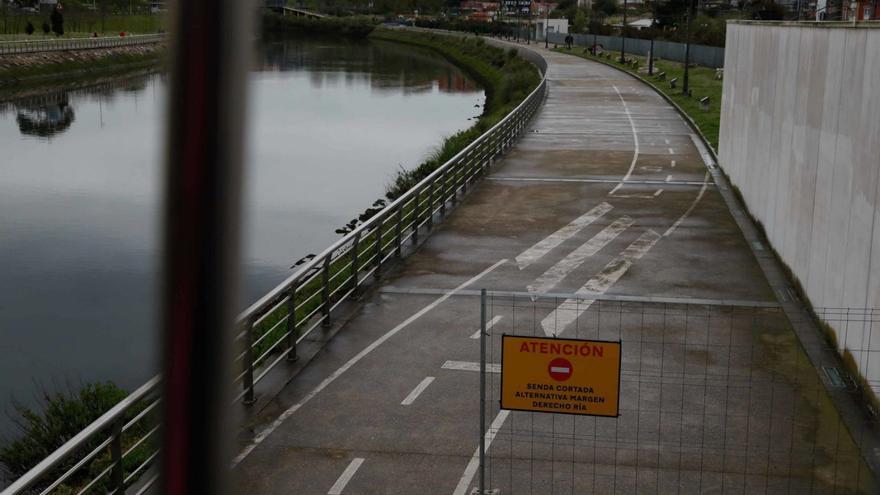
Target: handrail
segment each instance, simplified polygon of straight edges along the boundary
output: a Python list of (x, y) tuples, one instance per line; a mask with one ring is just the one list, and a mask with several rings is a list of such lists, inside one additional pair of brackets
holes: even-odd
[(154, 33), (156, 34), (135, 35), (89, 38), (75, 38), (32, 40), (16, 40), (0, 42), (0, 55), (5, 55), (83, 49), (105, 48), (156, 43), (165, 41), (165, 33)]
[[(435, 216), (444, 217), (449, 206), (456, 205), (460, 191), (463, 195), (471, 183), (491, 165), (492, 161), (511, 147), (542, 103), (547, 89), (546, 64), (538, 64), (543, 74), (540, 83), (516, 108), (450, 159), (376, 214), (306, 263), (293, 274), (240, 314), (237, 319), (239, 331), (236, 340), (243, 348), (231, 364), (239, 367), (234, 383), (241, 383), (242, 392), (235, 398), (247, 404), (253, 403), (255, 385), (285, 358), (295, 361), (297, 345), (319, 326), (329, 326), (332, 311), (347, 298), (356, 294), (360, 286), (368, 283), (368, 277), (379, 274), (386, 260), (402, 256), (403, 244), (408, 241), (417, 242), (420, 230), (432, 228)], [(154, 430), (135, 439), (129, 450), (122, 450), (122, 436), (129, 427), (122, 424), (126, 414), (143, 403), (150, 394), (157, 390), (161, 378), (158, 374), (103, 415), (3, 491), (0, 495), (19, 495), (29, 488), (41, 489), (41, 495), (49, 492), (62, 483), (93, 456), (105, 449), (110, 448), (112, 463), (79, 492), (84, 494), (109, 473), (114, 493), (121, 493), (155, 457), (156, 450), (126, 474), (123, 460), (130, 451), (141, 444)], [(113, 430), (91, 453), (79, 459), (66, 473), (51, 481), (42, 479), (64, 460), (83, 448), (100, 432), (109, 428)], [(132, 424), (148, 416), (143, 412), (131, 420)], [(270, 355), (280, 350), (280, 355), (270, 361)], [(531, 59), (536, 56), (535, 51), (525, 54)], [(41, 480), (47, 487), (36, 486)]]
[(68, 456), (80, 448), (95, 435), (124, 416), (130, 409), (138, 404), (158, 388), (160, 377), (157, 375), (122, 400), (92, 423), (69, 440), (29, 471), (15, 481), (3, 491), (3, 495), (19, 493), (31, 486)]

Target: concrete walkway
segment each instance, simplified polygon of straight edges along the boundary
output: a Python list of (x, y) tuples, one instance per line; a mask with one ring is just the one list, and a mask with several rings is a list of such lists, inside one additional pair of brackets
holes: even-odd
[[(524, 299), (494, 298), (489, 317), (494, 324), (491, 362), (498, 362), (496, 338), (502, 333), (563, 334), (569, 337), (622, 339), (624, 356), (620, 418), (597, 418), (498, 411), (495, 376), (491, 381), (487, 422), (492, 424), (488, 488), (507, 493), (874, 493), (871, 476), (783, 315), (775, 307), (775, 296), (707, 170), (707, 155), (676, 111), (648, 87), (610, 67), (537, 48), (548, 61), (549, 96), (530, 131), (409, 258), (383, 280), (381, 288), (364, 298), (362, 309), (262, 413), (259, 426), (240, 440), (236, 491), (251, 494), (470, 493), (475, 484), (473, 457), (478, 444), (479, 374), (469, 370), (479, 359), (479, 300), (471, 295), (453, 296), (441, 291), (481, 289), (582, 295), (574, 312), (560, 309), (561, 298)], [(592, 301), (602, 295), (648, 296), (665, 302)]]

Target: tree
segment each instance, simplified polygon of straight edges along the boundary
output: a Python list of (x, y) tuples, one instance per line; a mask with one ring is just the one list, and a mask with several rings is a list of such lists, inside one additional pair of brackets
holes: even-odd
[(594, 0), (592, 3), (592, 10), (595, 16), (603, 19), (612, 15), (617, 12), (618, 6), (616, 0)]
[(584, 32), (587, 26), (588, 21), (586, 15), (582, 9), (578, 9), (575, 15), (573, 23), (573, 29), (575, 33), (580, 33)]
[(50, 17), (52, 31), (58, 36), (62, 36), (64, 33), (63, 22), (64, 24), (63, 14), (62, 14), (58, 5), (56, 5), (51, 14)]

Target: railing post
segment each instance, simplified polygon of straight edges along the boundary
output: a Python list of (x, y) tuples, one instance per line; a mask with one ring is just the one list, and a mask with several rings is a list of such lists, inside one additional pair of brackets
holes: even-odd
[(419, 197), (422, 191), (416, 190), (414, 197), (413, 204), (414, 210), (412, 233), (412, 243), (415, 245), (418, 241), (418, 234), (419, 228), (420, 212)]
[(356, 300), (358, 296), (359, 277), (358, 262), (359, 255), (358, 254), (360, 238), (360, 232), (358, 232), (353, 239), (351, 262), (352, 266), (352, 297)]
[(331, 323), (330, 318), (330, 275), (331, 253), (325, 257), (323, 266), (322, 306), (322, 326), (325, 328), (330, 327)]
[(288, 362), (294, 362), (298, 360), (297, 349), (297, 332), (296, 301), (295, 297), (298, 283), (292, 286), (288, 296), (287, 309), (288, 312), (286, 328), (288, 335), (288, 353), (286, 358)]
[(435, 197), (435, 189), (436, 177), (431, 182), (429, 186), (428, 202), (427, 219), (427, 225), (430, 230), (433, 226), (433, 216)]
[(244, 360), (245, 372), (242, 383), (245, 393), (243, 400), (244, 405), (250, 405), (255, 402), (254, 387), (253, 335), (253, 319), (248, 319), (245, 324), (245, 336), (244, 343), (245, 347), (244, 354)]
[(440, 212), (441, 217), (445, 217), (446, 210), (447, 194), (447, 190), (448, 174), (444, 169), (440, 177), (441, 182), (440, 193), (441, 197)]
[(111, 488), (110, 492), (114, 495), (124, 495), (125, 491), (124, 480), (124, 469), (122, 453), (122, 435), (124, 416), (116, 419), (112, 424), (112, 439), (110, 445), (111, 461), (113, 466), (111, 472)]
[(375, 229), (376, 241), (376, 261), (374, 273), (375, 278), (380, 278), (383, 259), (383, 234), (384, 216), (380, 215), (378, 218), (377, 225)]
[(396, 239), (395, 256), (399, 258), (402, 256), (402, 205), (398, 205), (398, 208), (396, 214), (395, 237)]

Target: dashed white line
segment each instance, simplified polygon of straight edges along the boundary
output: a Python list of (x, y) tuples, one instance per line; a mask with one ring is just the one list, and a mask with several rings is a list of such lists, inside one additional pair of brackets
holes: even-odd
[(386, 341), (415, 321), (454, 295), (459, 291), (472, 284), (508, 261), (507, 259), (502, 259), (482, 272), (468, 280), (449, 292), (440, 297), (381, 336), (322, 381), (298, 402), (283, 412), (277, 419), (255, 436), (252, 442), (246, 447), (233, 459), (232, 466), (234, 467), (244, 459), (288, 418), (352, 367)]
[[(453, 361), (449, 360), (444, 362), (440, 369), (459, 371), (463, 371), (480, 372), (480, 362)], [(487, 363), (487, 372), (492, 373), (500, 373), (501, 369), (501, 365), (496, 363)]]
[[(460, 480), (452, 495), (466, 495), (468, 489), (476, 473), (479, 466), (479, 460), (480, 448), (478, 446), (471, 458)], [(498, 414), (485, 434), (485, 451), (488, 452), (492, 442), (509, 415), (510, 410), (500, 410)]]
[(668, 139), (664, 139), (665, 144), (668, 145), (670, 144), (670, 140)]
[[(626, 248), (620, 255), (610, 262), (596, 275), (589, 280), (575, 294), (579, 296), (595, 296), (603, 294), (627, 272), (634, 262), (642, 257), (654, 246), (661, 236), (652, 230), (648, 230)], [(541, 324), (546, 336), (558, 336), (585, 311), (592, 305), (595, 299), (567, 299), (542, 320)]]
[(364, 461), (364, 458), (355, 458), (348, 466), (340, 476), (328, 492), (328, 495), (341, 495), (343, 491)]
[(603, 202), (586, 213), (537, 243), (516, 257), (516, 262), (520, 270), (524, 269), (542, 257), (554, 248), (573, 236), (585, 227), (589, 225), (609, 211), (613, 208), (609, 203)]
[(653, 194), (654, 197), (658, 197), (659, 196), (663, 193), (664, 189), (660, 188)]
[(551, 290), (573, 271), (582, 265), (585, 260), (598, 252), (634, 223), (634, 219), (624, 216), (616, 220), (553, 266), (538, 278), (535, 283), (528, 286), (528, 291), (535, 293), (545, 293)]
[(637, 162), (640, 151), (640, 146), (635, 124), (630, 111), (626, 102), (619, 90), (615, 85), (613, 87), (623, 105), (625, 113), (628, 119), (630, 124), (634, 142), (634, 154), (629, 168), (626, 174), (618, 185), (609, 192), (609, 195), (613, 195), (630, 177)]
[(674, 152), (673, 148), (669, 147), (671, 148), (668, 148), (668, 152), (670, 155), (674, 154)]
[(671, 160), (671, 167), (674, 168), (676, 167), (676, 160)]
[(666, 176), (665, 182), (669, 183), (670, 182), (671, 182), (673, 176), (670, 174)]
[[(496, 315), (496, 316), (486, 323), (486, 330), (487, 332), (496, 324), (504, 318), (500, 315)], [(480, 335), (481, 329), (477, 329), (475, 333), (470, 336), (471, 339), (479, 339)]]
[(407, 406), (412, 404), (427, 387), (434, 381), (435, 377), (428, 376), (419, 383), (401, 403), (401, 405)]

